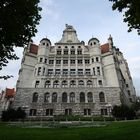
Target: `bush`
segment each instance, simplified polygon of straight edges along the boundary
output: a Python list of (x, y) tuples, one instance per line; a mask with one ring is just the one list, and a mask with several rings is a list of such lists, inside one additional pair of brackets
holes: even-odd
[(2, 112), (2, 116), (1, 119), (3, 121), (16, 121), (14, 120), (24, 119), (26, 116), (26, 114), (24, 110), (23, 111), (20, 107), (16, 110), (14, 109), (9, 109), (5, 111)]

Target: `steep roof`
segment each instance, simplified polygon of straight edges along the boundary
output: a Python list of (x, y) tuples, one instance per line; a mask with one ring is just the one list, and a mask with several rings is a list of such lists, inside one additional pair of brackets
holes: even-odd
[(39, 53), (38, 52), (38, 45), (34, 44), (32, 44), (31, 43), (29, 52), (35, 54)]
[(15, 94), (15, 89), (13, 88), (14, 89), (6, 88), (6, 92), (5, 97), (13, 97)]
[(107, 44), (104, 44), (100, 46), (101, 48), (101, 53), (103, 54), (109, 52), (109, 43), (105, 43)]

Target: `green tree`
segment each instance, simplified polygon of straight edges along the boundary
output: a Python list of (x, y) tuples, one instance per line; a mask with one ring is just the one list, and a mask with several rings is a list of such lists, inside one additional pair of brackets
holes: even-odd
[[(36, 25), (38, 25), (41, 17), (40, 13), (41, 9), (38, 5), (40, 1), (41, 0), (0, 0), (0, 51), (0, 70), (2, 70), (2, 67), (6, 66), (9, 60), (17, 60), (18, 58), (14, 52), (14, 47), (23, 47), (28, 44), (28, 43), (31, 39), (31, 37), (35, 36), (36, 31), (37, 33)], [(8, 79), (10, 76), (0, 76), (0, 78)]]
[(114, 10), (118, 10), (120, 12), (124, 11), (124, 23), (125, 21), (128, 25), (128, 32), (130, 32), (134, 29), (136, 29), (138, 33), (139, 36), (140, 34), (140, 0), (108, 0), (110, 1), (114, 2), (113, 3), (112, 9)]

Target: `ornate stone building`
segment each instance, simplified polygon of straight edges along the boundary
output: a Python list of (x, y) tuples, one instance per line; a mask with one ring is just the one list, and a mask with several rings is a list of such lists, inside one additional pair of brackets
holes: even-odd
[(19, 107), (23, 107), (26, 111), (29, 116), (47, 116), (45, 117), (56, 115), (82, 115), (86, 116), (95, 115), (110, 115), (111, 109), (114, 105), (119, 105), (123, 103), (129, 105), (135, 101), (135, 90), (133, 86), (132, 80), (127, 63), (119, 49), (114, 46), (112, 37), (110, 36), (107, 43), (102, 46), (97, 38), (91, 38), (86, 45), (84, 41), (80, 41), (77, 37), (76, 30), (70, 25), (66, 25), (66, 28), (63, 32), (62, 39), (53, 45), (53, 46), (48, 38), (43, 38), (38, 45), (31, 43), (25, 48), (21, 65), (21, 68), (19, 72), (19, 78), (17, 82), (17, 91), (15, 100), (14, 105), (15, 108)]

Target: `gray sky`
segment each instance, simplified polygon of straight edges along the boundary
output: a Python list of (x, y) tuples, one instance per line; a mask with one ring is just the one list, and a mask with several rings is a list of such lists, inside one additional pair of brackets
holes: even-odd
[[(123, 14), (116, 11), (112, 11), (112, 3), (107, 0), (41, 0), (40, 6), (44, 9), (41, 11), (42, 18), (38, 27), (38, 32), (33, 39), (36, 44), (39, 44), (39, 42), (42, 38), (47, 36), (51, 40), (52, 44), (60, 40), (66, 23), (73, 25), (77, 32), (79, 40), (83, 40), (87, 43), (89, 39), (93, 36), (99, 39), (101, 44), (106, 43), (110, 33), (113, 37), (114, 41), (114, 45), (119, 48), (123, 53), (128, 63), (135, 87), (138, 95), (140, 95), (140, 51), (138, 51), (140, 47), (140, 36), (138, 36), (136, 31), (129, 33), (127, 31), (128, 28), (126, 23), (123, 22)], [(21, 59), (17, 61), (10, 61), (7, 67), (0, 71), (0, 75), (7, 75), (9, 74), (15, 77), (5, 81), (0, 79), (0, 89), (4, 89), (6, 87), (15, 87), (18, 76), (18, 72), (20, 68)], [(16, 52), (19, 57), (22, 58), (22, 54), (23, 48), (16, 48)]]

